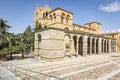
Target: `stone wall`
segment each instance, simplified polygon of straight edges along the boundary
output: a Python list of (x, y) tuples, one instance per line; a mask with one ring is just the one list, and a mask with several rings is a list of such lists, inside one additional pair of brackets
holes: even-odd
[[(54, 59), (57, 60), (55, 59), (59, 60), (60, 58), (60, 60), (64, 58), (64, 32), (59, 30), (49, 29), (47, 31), (45, 30), (41, 32), (36, 33), (35, 36), (35, 47), (36, 45), (35, 50), (35, 55), (37, 58), (41, 58), (41, 59), (49, 61), (53, 61)], [(41, 41), (38, 40), (38, 36), (36, 36), (40, 34), (41, 36)]]

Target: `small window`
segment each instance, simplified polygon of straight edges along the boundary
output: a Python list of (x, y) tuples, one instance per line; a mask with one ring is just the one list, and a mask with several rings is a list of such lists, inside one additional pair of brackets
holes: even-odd
[(48, 12), (46, 12), (46, 16), (48, 16)]
[(35, 13), (38, 15), (38, 12)]
[(69, 31), (69, 29), (67, 27), (63, 30), (68, 31)]

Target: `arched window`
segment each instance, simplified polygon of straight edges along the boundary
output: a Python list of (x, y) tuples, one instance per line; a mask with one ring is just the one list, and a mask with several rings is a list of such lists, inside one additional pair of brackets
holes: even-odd
[(56, 19), (56, 15), (57, 14), (53, 13), (53, 18), (55, 22)]
[(38, 12), (36, 12), (36, 15), (38, 15)]
[(66, 26), (64, 30), (66, 31), (69, 31), (69, 28), (67, 27)]
[(48, 16), (48, 12), (46, 12), (46, 16)]
[(61, 23), (64, 23), (65, 13), (62, 13), (61, 16)]
[(68, 24), (68, 22), (70, 19), (70, 15), (67, 15), (66, 18), (66, 24)]
[[(70, 41), (71, 38), (69, 34), (66, 34), (64, 37), (64, 45), (65, 53), (70, 52), (70, 44), (71, 46)], [(71, 54), (67, 55), (67, 56), (71, 56), (69, 55)]]
[(52, 15), (49, 16), (49, 17), (52, 22)]

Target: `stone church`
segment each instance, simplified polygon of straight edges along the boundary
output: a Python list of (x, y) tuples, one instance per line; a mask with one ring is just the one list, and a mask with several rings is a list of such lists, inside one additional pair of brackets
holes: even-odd
[(51, 10), (52, 9), (48, 6), (44, 6), (42, 7), (36, 6), (36, 8), (34, 14), (34, 27), (36, 26), (36, 22), (40, 23), (41, 24), (43, 29), (35, 33), (35, 53), (34, 51), (35, 58), (44, 60), (48, 61), (52, 61), (61, 60), (67, 57), (71, 57), (74, 56), (76, 57), (81, 56), (85, 56), (95, 54), (105, 54), (116, 52), (116, 39), (110, 36), (113, 36), (110, 34), (105, 34), (101, 33), (101, 23), (97, 22), (94, 22), (86, 23), (83, 25), (81, 25), (73, 23), (73, 13), (63, 9), (59, 8), (58, 8)]

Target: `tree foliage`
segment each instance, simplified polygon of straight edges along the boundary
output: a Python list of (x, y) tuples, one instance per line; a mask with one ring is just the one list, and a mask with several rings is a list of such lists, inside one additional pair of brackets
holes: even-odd
[[(24, 51), (24, 50), (28, 50), (35, 49), (33, 48), (34, 46), (34, 33), (30, 25), (29, 25), (23, 33), (18, 34), (10, 33), (8, 31), (10, 27), (11, 29), (11, 26), (7, 25), (7, 21), (0, 19), (0, 56), (3, 55), (7, 55), (8, 54), (12, 55), (14, 53), (20, 53)], [(39, 26), (41, 26), (40, 24)]]
[(25, 46), (25, 50), (26, 49), (28, 50), (33, 49), (34, 41), (34, 32), (32, 30), (31, 26), (29, 25), (26, 29), (23, 34), (23, 42)]
[(11, 26), (7, 25), (7, 21), (6, 21), (2, 19), (0, 19), (0, 51), (3, 51), (2, 52), (2, 53), (0, 52), (1, 55), (3, 53), (6, 53), (7, 49), (5, 48), (8, 48), (9, 41), (9, 37), (10, 33), (8, 31), (10, 27), (11, 29)]
[(38, 22), (36, 22), (34, 30), (35, 32), (41, 30), (42, 30), (42, 24)]

